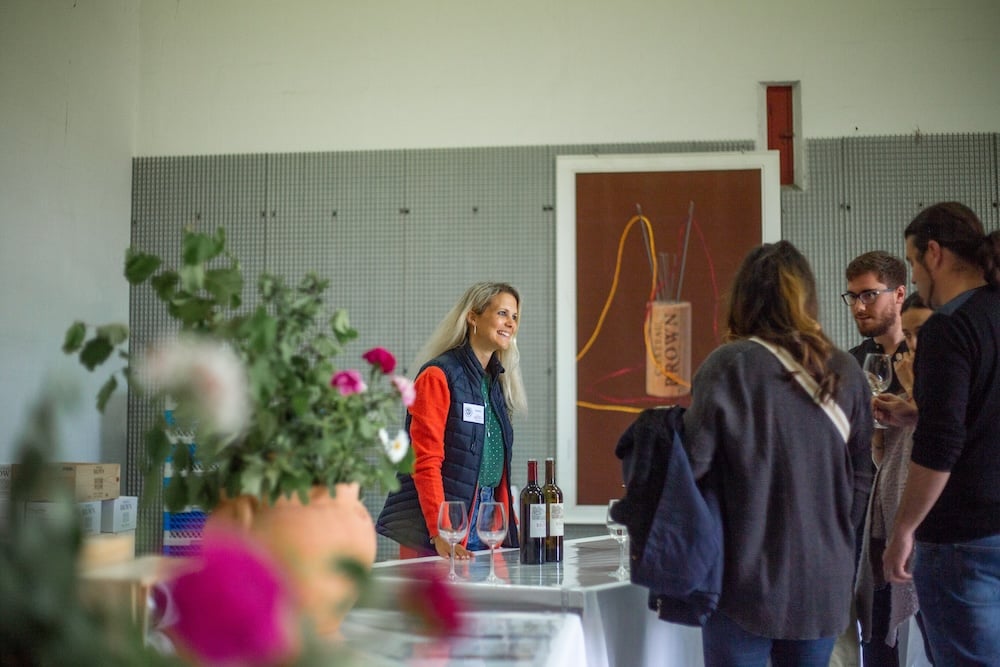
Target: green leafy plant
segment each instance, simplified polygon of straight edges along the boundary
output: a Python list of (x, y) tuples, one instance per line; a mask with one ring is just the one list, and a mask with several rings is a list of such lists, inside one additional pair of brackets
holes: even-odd
[[(66, 387), (49, 387), (47, 392), (32, 408), (18, 441), (19, 472), (11, 481), (10, 497), (0, 526), (0, 665), (31, 666), (81, 664), (126, 667), (132, 665), (162, 666), (183, 664), (175, 658), (158, 654), (144, 645), (141, 630), (125, 609), (85, 602), (80, 595), (79, 556), (83, 540), (79, 518), (70, 491), (46, 484), (45, 468), (58, 448), (57, 416), (72, 403), (75, 393)], [(45, 521), (33, 521), (23, 512), (23, 504), (41, 487), (55, 491), (54, 508)]]
[[(363, 355), (368, 367), (367, 377), (355, 370), (339, 370), (333, 361), (345, 344), (357, 337), (344, 310), (330, 311), (323, 299), (329, 282), (307, 273), (294, 288), (275, 275), (263, 272), (256, 281), (258, 305), (250, 310), (240, 308), (244, 280), (239, 261), (226, 250), (225, 231), (220, 228), (213, 234), (184, 232), (181, 267), (164, 269), (162, 258), (131, 248), (126, 253), (124, 276), (133, 287), (148, 283), (180, 328), (179, 339), (213, 345), (236, 355), (245, 374), (245, 387), (228, 390), (241, 396), (217, 396), (221, 388), (209, 385), (206, 399), (204, 375), (212, 371), (213, 359), (202, 365), (184, 351), (146, 365), (161, 368), (144, 379), (136, 359), (125, 349), (130, 332), (123, 324), (93, 326), (77, 321), (67, 330), (62, 350), (75, 355), (91, 371), (117, 355), (126, 365), (111, 374), (98, 393), (97, 404), (101, 411), (122, 381), (130, 383), (151, 400), (176, 399), (177, 421), (193, 426), (197, 446), (193, 450), (179, 444), (162, 411), (146, 435), (146, 484), (159, 483), (164, 463), (172, 456), (173, 474), (164, 491), (165, 506), (173, 512), (191, 504), (212, 509), (222, 496), (252, 495), (270, 502), (296, 493), (306, 503), (310, 486), (350, 482), (396, 488), (395, 472), (412, 468), (412, 456), (404, 431), (390, 439), (387, 429), (402, 420), (402, 405), (412, 401), (412, 384), (403, 377), (391, 375), (396, 360), (384, 348), (374, 348)], [(247, 400), (246, 418), (239, 429), (213, 428), (213, 418), (234, 398)]]

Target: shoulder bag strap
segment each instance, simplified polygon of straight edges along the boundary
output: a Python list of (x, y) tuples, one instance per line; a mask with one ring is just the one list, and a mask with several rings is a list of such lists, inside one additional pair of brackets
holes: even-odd
[(800, 385), (812, 398), (817, 405), (823, 409), (842, 437), (845, 443), (848, 441), (851, 429), (849, 420), (843, 410), (832, 398), (820, 399), (819, 394), (819, 385), (803, 366), (796, 361), (787, 350), (755, 336), (748, 339), (767, 349), (776, 356), (785, 368), (791, 372)]

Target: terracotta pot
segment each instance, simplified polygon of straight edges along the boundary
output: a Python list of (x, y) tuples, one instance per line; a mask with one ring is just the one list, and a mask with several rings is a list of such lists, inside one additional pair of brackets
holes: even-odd
[(222, 501), (209, 518), (206, 530), (214, 523), (237, 524), (251, 533), (269, 550), (283, 567), (291, 582), (302, 610), (313, 620), (317, 632), (322, 635), (335, 635), (343, 618), (357, 600), (358, 592), (356, 582), (336, 569), (337, 559), (349, 558), (369, 569), (375, 560), (377, 545), (373, 521), (367, 509), (359, 500), (359, 484), (335, 484), (335, 495), (331, 496), (326, 487), (316, 486), (311, 489), (308, 504), (303, 505), (296, 496), (280, 499), (273, 505), (262, 504), (257, 498), (246, 496)]

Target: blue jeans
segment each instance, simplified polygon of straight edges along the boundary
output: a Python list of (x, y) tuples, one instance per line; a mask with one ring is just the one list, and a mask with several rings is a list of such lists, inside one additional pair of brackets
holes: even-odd
[(913, 572), (918, 597), (935, 665), (1000, 665), (1000, 584), (1000, 534), (958, 544), (939, 544), (920, 542), (916, 543)]
[(764, 667), (770, 657), (773, 667), (827, 667), (831, 656), (836, 637), (832, 637), (810, 640), (785, 640), (768, 638), (750, 633), (719, 611), (709, 618), (702, 631), (705, 667)]

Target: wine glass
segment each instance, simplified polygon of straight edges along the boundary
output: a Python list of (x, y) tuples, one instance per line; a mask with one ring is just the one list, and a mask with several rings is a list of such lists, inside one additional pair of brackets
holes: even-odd
[(494, 562), (494, 548), (502, 542), (507, 532), (507, 519), (504, 505), (498, 502), (489, 501), (480, 503), (476, 523), (476, 530), (480, 540), (490, 548), (490, 572), (484, 583), (499, 584), (503, 581), (496, 576)]
[(449, 581), (454, 582), (458, 580), (455, 570), (455, 545), (465, 537), (468, 531), (469, 521), (466, 505), (464, 501), (445, 501), (440, 504), (438, 519), (438, 535), (450, 544), (450, 572), (448, 576)]
[[(870, 353), (866, 355), (863, 364), (863, 370), (874, 397), (887, 390), (891, 384), (893, 375), (893, 368), (891, 356), (887, 354), (875, 353)], [(876, 419), (874, 424), (876, 428), (887, 428), (882, 424)]]
[(606, 523), (609, 534), (619, 545), (619, 564), (617, 570), (610, 575), (622, 581), (627, 580), (629, 576), (626, 557), (626, 543), (628, 539), (627, 527), (615, 520), (612, 516), (612, 508), (620, 501), (617, 499), (611, 499), (608, 504), (608, 508), (606, 516)]

